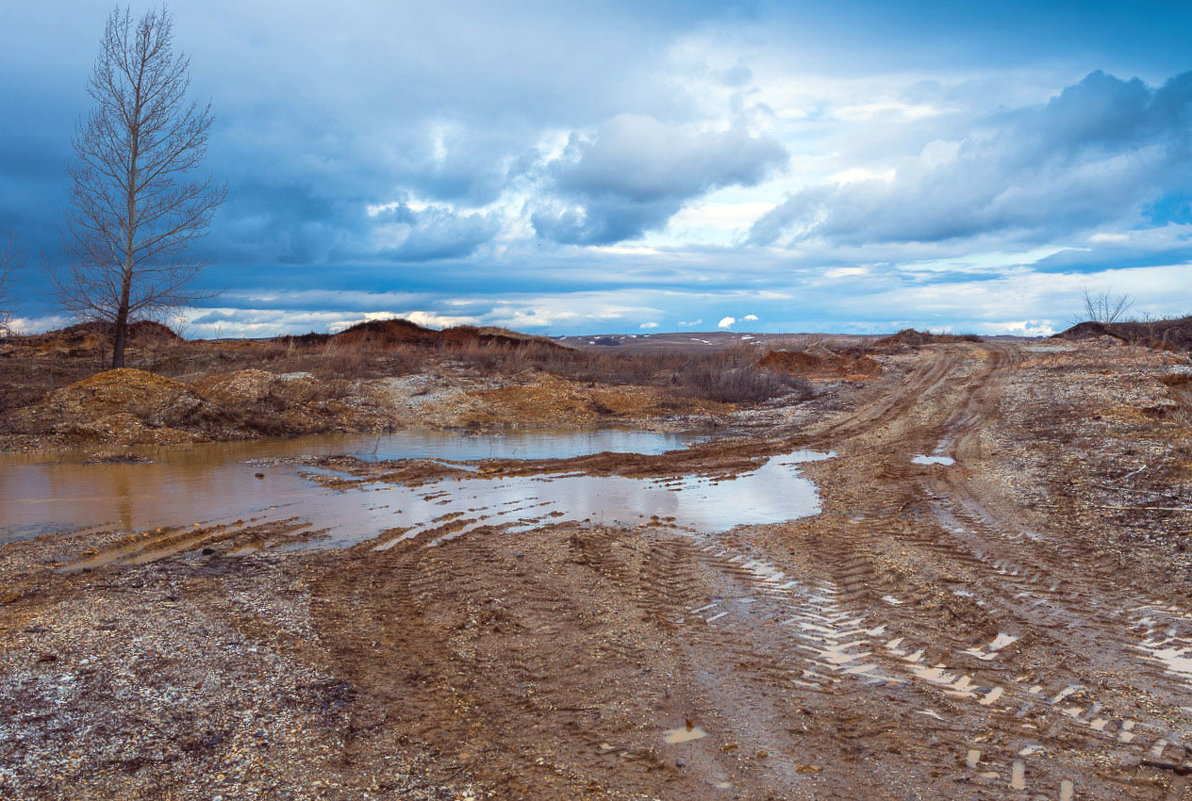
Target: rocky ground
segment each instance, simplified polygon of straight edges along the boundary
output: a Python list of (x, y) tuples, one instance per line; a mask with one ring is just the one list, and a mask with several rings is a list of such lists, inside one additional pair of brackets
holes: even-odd
[[(848, 357), (807, 396), (760, 404), (694, 408), (740, 435), (681, 454), (477, 464), (486, 480), (521, 475), (735, 476), (756, 468), (769, 456), (807, 447), (835, 454), (800, 468), (819, 485), (821, 512), (796, 520), (704, 534), (655, 517), (630, 528), (564, 520), (517, 531), (453, 518), (442, 530), (464, 535), (367, 541), (343, 550), (287, 551), (242, 548), (283, 538), (286, 519), (248, 520), (238, 530), (126, 532), (101, 528), (0, 546), (0, 796), (16, 798), (389, 798), (1178, 799), (1188, 796), (1192, 659), (1188, 481), (1192, 366), (1183, 354), (1102, 337), (1082, 341), (895, 343)], [(543, 397), (560, 398), (562, 419), (585, 409), (654, 419), (685, 414), (660, 387), (620, 390), (537, 374), (523, 381), (448, 388), (481, 424), (534, 412)], [(341, 459), (334, 465), (350, 494), (354, 481), (418, 483), (449, 469), (424, 463), (370, 465)], [(218, 402), (217, 382), (148, 380), (157, 409)], [(100, 381), (83, 408), (134, 416), (147, 431), (172, 427), (107, 400)], [(77, 571), (81, 561), (119, 550), (158, 556)], [(76, 387), (38, 407), (65, 410), (86, 387)]]

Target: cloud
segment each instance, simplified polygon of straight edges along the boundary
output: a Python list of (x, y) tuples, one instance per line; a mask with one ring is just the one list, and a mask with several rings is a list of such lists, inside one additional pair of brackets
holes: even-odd
[(718, 322), (717, 327), (723, 329), (728, 329), (732, 327), (737, 321), (735, 317), (729, 316), (725, 316)]
[(502, 220), (496, 212), (460, 213), (445, 205), (426, 205), (416, 210), (407, 203), (400, 203), (387, 209), (380, 217), (376, 235), (380, 241), (393, 243), (380, 248), (380, 253), (395, 260), (419, 262), (466, 257), (494, 238), (502, 229)]
[(703, 324), (703, 319), (697, 319), (692, 321), (680, 321), (676, 324), (681, 327), (692, 327)]
[(1041, 105), (998, 114), (977, 123), (958, 144), (932, 143), (916, 156), (901, 159), (890, 180), (870, 179), (814, 184), (796, 192), (752, 225), (748, 240), (759, 245), (820, 239), (835, 244), (886, 242), (932, 242), (997, 235), (1025, 241), (1046, 242), (1106, 224), (1145, 225), (1144, 210), (1185, 189), (1192, 177), (1192, 156), (1185, 131), (1192, 116), (1192, 73), (1184, 73), (1153, 91), (1137, 79), (1125, 81), (1098, 71)]
[(745, 321), (758, 321), (759, 319), (757, 315), (753, 314), (749, 314), (741, 318)]
[(545, 238), (568, 244), (608, 244), (639, 237), (648, 229), (659, 227), (680, 210), (685, 201), (724, 186), (755, 186), (773, 169), (785, 163), (788, 151), (776, 140), (766, 135), (754, 136), (740, 128), (692, 133), (643, 114), (620, 114), (608, 121), (592, 137), (572, 134), (564, 151), (545, 166), (544, 190), (552, 194), (552, 199), (538, 206), (531, 217), (535, 229)]
[(659, 327), (659, 323), (655, 322), (646, 322), (638, 326), (642, 329), (655, 329)]

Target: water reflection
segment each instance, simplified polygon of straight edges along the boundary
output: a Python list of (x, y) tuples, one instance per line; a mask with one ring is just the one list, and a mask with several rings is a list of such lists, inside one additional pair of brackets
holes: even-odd
[[(249, 519), (280, 520), (294, 517), (310, 524), (310, 530), (327, 530), (325, 537), (290, 547), (341, 547), (381, 536), (376, 547), (391, 547), (396, 541), (426, 533), (432, 543), (485, 525), (518, 530), (562, 520), (632, 525), (648, 522), (706, 532), (723, 531), (736, 525), (778, 522), (816, 513), (820, 504), (814, 485), (799, 474), (797, 464), (826, 455), (802, 452), (769, 459), (757, 469), (730, 479), (688, 476), (665, 480), (570, 474), (493, 478), (468, 475), (415, 487), (363, 482), (344, 490), (326, 489), (310, 479), (311, 468), (289, 463), (263, 465), (249, 460), (268, 456), (352, 452), (366, 447), (379, 458), (399, 448), (392, 439), (328, 437), (275, 443), (238, 443), (163, 452), (153, 462), (125, 464), (39, 463), (19, 457), (0, 460), (0, 543), (99, 524), (137, 531), (162, 526), (227, 523)], [(575, 455), (614, 444), (662, 449), (686, 438), (642, 432), (607, 432), (570, 438), (556, 434), (535, 445), (531, 437), (491, 438), (431, 434), (404, 440), (405, 454), (458, 460), (479, 453), (509, 456), (510, 445), (535, 458), (546, 452)]]

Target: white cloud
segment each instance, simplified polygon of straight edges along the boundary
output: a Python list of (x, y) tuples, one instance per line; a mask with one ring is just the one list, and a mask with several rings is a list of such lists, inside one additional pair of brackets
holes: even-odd
[(754, 314), (748, 314), (743, 317), (743, 321), (758, 321), (759, 317)]
[(36, 317), (14, 317), (9, 321), (14, 334), (33, 334), (61, 328), (70, 325), (74, 320), (67, 316), (61, 315), (49, 315)]
[(829, 269), (824, 272), (825, 277), (832, 280), (843, 278), (867, 275), (870, 269), (866, 267), (839, 267)]
[(646, 322), (638, 326), (642, 329), (655, 329), (659, 327), (659, 324), (655, 322)]
[(880, 170), (861, 167), (854, 167), (830, 175), (829, 180), (835, 183), (843, 185), (871, 181), (880, 181), (891, 184), (897, 174), (893, 168)]
[(736, 318), (731, 316), (725, 316), (717, 324), (718, 328), (724, 329), (728, 329), (737, 322)]
[(442, 315), (434, 312), (422, 311), (411, 311), (394, 315), (382, 312), (369, 313), (364, 315), (365, 320), (377, 320), (388, 319), (392, 317), (400, 317), (421, 326), (435, 328), (445, 328), (463, 325), (477, 325), (481, 323), (480, 318), (474, 316)]
[(943, 110), (927, 104), (910, 104), (893, 101), (886, 101), (843, 107), (836, 110), (834, 116), (839, 119), (851, 122), (870, 122), (878, 120), (902, 119), (912, 121), (917, 121), (944, 114)]
[(677, 326), (684, 327), (692, 327), (703, 324), (703, 319), (697, 319), (692, 321), (679, 321)]

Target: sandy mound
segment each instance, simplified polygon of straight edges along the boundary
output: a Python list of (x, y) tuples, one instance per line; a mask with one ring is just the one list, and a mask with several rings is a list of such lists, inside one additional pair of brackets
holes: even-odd
[(43, 402), (14, 412), (14, 424), (30, 432), (64, 435), (84, 443), (95, 441), (143, 444), (162, 444), (189, 441), (200, 437), (176, 429), (192, 425), (197, 415), (201, 415), (206, 404), (183, 383), (137, 369), (124, 368), (100, 373), (52, 392)]
[(814, 347), (806, 351), (770, 351), (760, 361), (761, 366), (772, 371), (812, 379), (869, 379), (882, 375), (882, 366), (878, 361), (858, 350), (835, 352), (823, 347)]
[[(101, 346), (110, 348), (110, 344), (114, 338), (112, 324), (103, 322), (86, 322), (42, 334), (16, 338), (43, 353), (79, 354), (98, 350)], [(167, 326), (151, 321), (140, 321), (129, 325), (128, 340), (130, 346), (145, 347), (181, 342), (182, 338)]]

